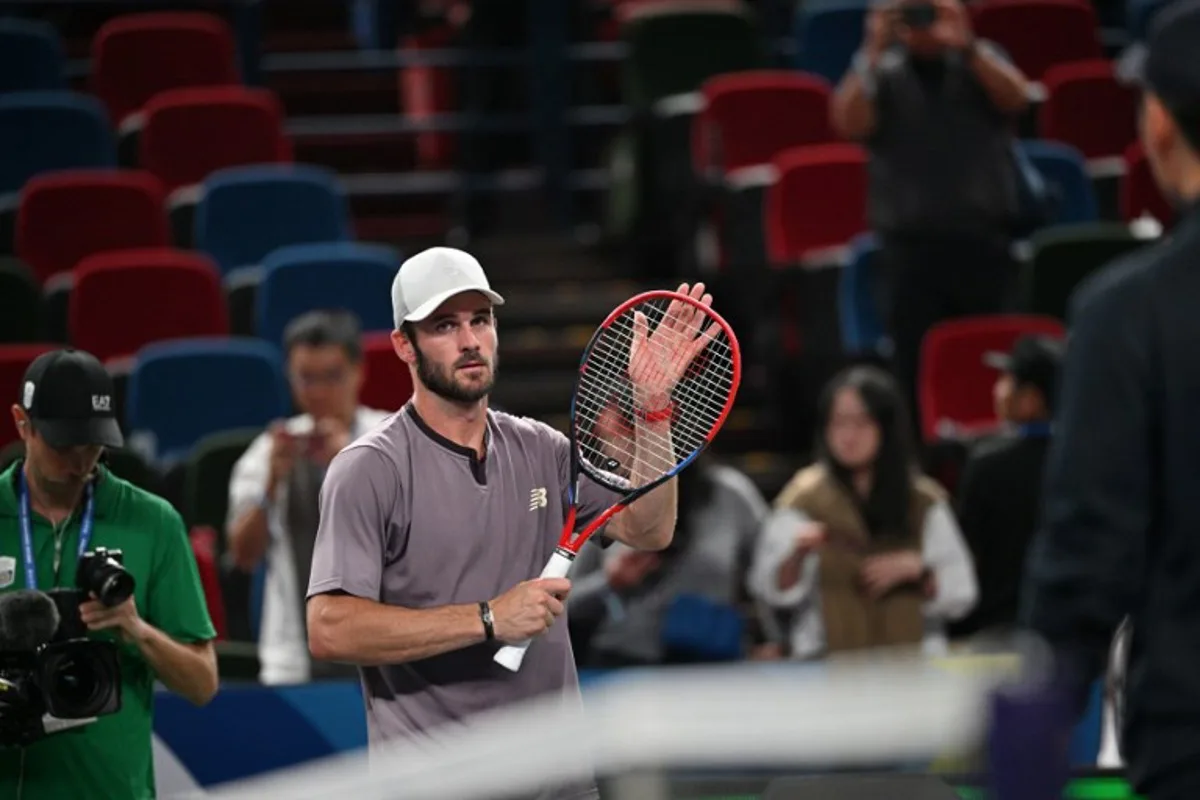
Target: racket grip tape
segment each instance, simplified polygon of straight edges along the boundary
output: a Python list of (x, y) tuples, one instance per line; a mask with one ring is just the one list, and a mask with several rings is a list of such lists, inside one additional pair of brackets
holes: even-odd
[[(506, 646), (499, 649), (494, 656), (494, 661), (512, 672), (518, 671), (521, 665), (526, 652), (532, 640), (525, 641)], [(566, 552), (561, 549), (556, 549), (538, 578), (540, 579), (565, 577), (574, 561), (574, 555)]]

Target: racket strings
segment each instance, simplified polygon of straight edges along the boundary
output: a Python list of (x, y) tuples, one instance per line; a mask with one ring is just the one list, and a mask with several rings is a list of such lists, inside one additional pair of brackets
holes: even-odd
[[(630, 308), (598, 332), (584, 364), (576, 394), (575, 423), (581, 456), (594, 467), (628, 478), (636, 474), (648, 480), (670, 471), (704, 446), (723, 417), (728, 400), (736, 388), (735, 348), (721, 326), (697, 307), (657, 297)], [(632, 367), (644, 383), (681, 376), (672, 392), (672, 408), (669, 430), (636, 424), (634, 387), (630, 377)], [(630, 365), (630, 355), (637, 332), (635, 320), (637, 313), (645, 315), (646, 329), (638, 365)], [(665, 324), (664, 335), (654, 335)], [(647, 413), (659, 409), (636, 409)]]

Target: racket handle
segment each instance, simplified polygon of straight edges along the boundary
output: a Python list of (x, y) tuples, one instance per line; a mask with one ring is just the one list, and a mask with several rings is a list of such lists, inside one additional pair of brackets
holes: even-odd
[[(494, 656), (494, 661), (512, 672), (518, 671), (521, 665), (526, 652), (533, 640), (525, 640), (499, 649)], [(560, 549), (556, 549), (538, 579), (555, 578), (561, 578), (566, 576), (574, 560), (574, 554), (565, 553)]]

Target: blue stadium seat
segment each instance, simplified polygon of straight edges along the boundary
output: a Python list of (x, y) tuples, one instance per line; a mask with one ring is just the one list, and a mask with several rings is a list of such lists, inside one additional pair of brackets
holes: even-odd
[(65, 57), (61, 41), (54, 27), (44, 22), (15, 18), (0, 19), (0, 94), (14, 92), (63, 90), (67, 88), (64, 72)]
[(324, 244), (290, 246), (271, 253), (264, 261), (264, 274), (257, 293), (256, 332), (261, 339), (281, 346), (285, 327), (295, 317), (308, 311), (320, 309), (343, 309), (357, 314), (364, 331), (392, 330), (393, 324), (390, 296), (391, 285), (400, 265), (400, 255), (392, 248), (354, 243)]
[(131, 447), (160, 462), (172, 462), (185, 456), (195, 443), (208, 434), (235, 428), (263, 426), (289, 413), (290, 402), (279, 350), (272, 345), (252, 339), (204, 338), (163, 342), (147, 346), (139, 352), (128, 382), (126, 417)]
[(19, 92), (0, 96), (0, 152), (7, 155), (0, 159), (0, 195), (17, 192), (31, 176), (44, 172), (63, 169), (117, 167), (115, 142), (106, 113), (99, 101), (92, 97), (70, 92)]
[(211, 256), (225, 275), (237, 267), (258, 265), (270, 252), (286, 245), (351, 240), (353, 235), (348, 205), (333, 173), (319, 167), (285, 164), (239, 166), (220, 170), (205, 179), (194, 223), (194, 246)]
[(1065, 143), (1039, 140), (1025, 140), (1020, 143), (1021, 148), (1055, 194), (1056, 211), (1053, 224), (1069, 224), (1094, 222), (1099, 220), (1099, 207), (1093, 184), (1087, 172), (1085, 159), (1077, 149)]
[(794, 32), (797, 48), (795, 64), (797, 69), (823, 77), (833, 85), (838, 83), (850, 67), (854, 54), (861, 44), (868, 5), (861, 0), (836, 0), (801, 5), (794, 18)]
[(873, 235), (863, 234), (853, 239), (849, 260), (840, 273), (838, 290), (839, 312), (843, 350), (848, 353), (860, 353), (879, 352), (883, 346), (886, 331), (879, 306), (877, 288), (879, 280), (875, 260), (879, 247)]

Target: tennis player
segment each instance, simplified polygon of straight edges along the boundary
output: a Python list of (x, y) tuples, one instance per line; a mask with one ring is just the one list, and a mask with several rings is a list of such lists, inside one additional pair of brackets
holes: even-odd
[[(503, 303), (475, 258), (459, 250), (437, 247), (404, 262), (393, 284), (394, 349), (414, 375), (414, 397), (405, 407), (334, 457), (322, 489), (321, 512), (308, 591), (307, 618), (310, 648), (314, 658), (357, 664), (361, 669), (371, 745), (399, 737), (435, 737), (437, 728), (502, 705), (553, 691), (576, 703), (579, 688), (563, 610), (569, 579), (535, 579), (554, 550), (566, 519), (569, 439), (545, 424), (487, 408), (497, 369), (497, 330), (493, 307)], [(606, 526), (605, 535), (639, 549), (659, 550), (671, 543), (676, 517), (676, 487), (673, 479), (635, 502)], [(634, 437), (668, 434), (670, 395), (689, 359), (677, 357), (630, 375), (638, 415)], [(684, 353), (697, 341), (700, 314), (694, 327), (662, 325), (633, 345), (629, 360), (640, 364), (649, 352)], [(582, 528), (619, 498), (586, 478), (581, 480), (577, 526)], [(492, 661), (498, 647), (534, 638), (520, 672), (510, 672)], [(581, 786), (548, 788), (542, 798), (596, 797), (590, 781)], [(712, 303), (702, 284), (679, 289), (706, 305)]]

